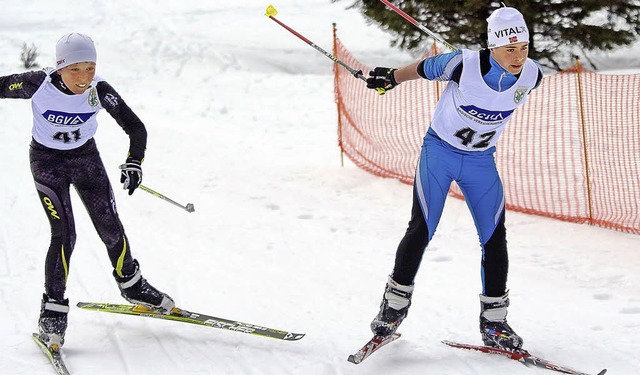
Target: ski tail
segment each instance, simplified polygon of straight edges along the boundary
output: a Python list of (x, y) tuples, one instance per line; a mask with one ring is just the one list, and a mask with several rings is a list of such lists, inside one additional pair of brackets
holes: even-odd
[(357, 352), (348, 356), (348, 361), (355, 364), (359, 364), (371, 355), (382, 347), (400, 338), (401, 334), (399, 333), (394, 333), (388, 336), (380, 336), (376, 335), (370, 340)]

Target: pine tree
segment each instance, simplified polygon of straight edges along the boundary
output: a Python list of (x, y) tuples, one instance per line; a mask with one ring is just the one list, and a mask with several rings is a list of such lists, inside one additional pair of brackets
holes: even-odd
[[(530, 31), (530, 57), (538, 60), (544, 65), (559, 70), (571, 62), (571, 57), (580, 55), (588, 59), (588, 51), (608, 51), (631, 44), (640, 33), (640, 0), (507, 0), (504, 4), (518, 9), (523, 14)], [(461, 48), (486, 48), (486, 20), (493, 11), (501, 6), (500, 2), (481, 0), (390, 0), (397, 6), (425, 26), (441, 35), (450, 43)], [(429, 37), (377, 0), (346, 0), (352, 2), (352, 6), (360, 8), (365, 17), (373, 23), (396, 35), (392, 45), (407, 49), (425, 49), (425, 45), (432, 43)]]

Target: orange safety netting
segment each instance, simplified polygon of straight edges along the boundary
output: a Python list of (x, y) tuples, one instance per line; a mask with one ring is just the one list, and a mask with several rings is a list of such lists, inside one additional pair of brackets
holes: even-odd
[[(516, 111), (497, 145), (496, 160), (503, 182), (508, 209), (574, 222), (587, 223), (640, 235), (640, 75), (604, 75), (584, 70), (576, 63), (576, 68), (545, 77), (540, 87), (530, 94), (527, 103)], [(435, 106), (446, 83), (421, 80), (406, 82), (384, 95), (379, 95), (335, 63), (335, 96), (338, 109), (339, 147), (358, 166), (376, 175), (395, 178), (406, 184), (413, 184), (414, 172), (423, 138), (428, 128)], [(341, 43), (334, 32), (334, 56), (356, 70), (361, 69), (365, 74), (372, 69), (357, 61)], [(460, 189), (453, 183), (450, 194), (461, 198)]]

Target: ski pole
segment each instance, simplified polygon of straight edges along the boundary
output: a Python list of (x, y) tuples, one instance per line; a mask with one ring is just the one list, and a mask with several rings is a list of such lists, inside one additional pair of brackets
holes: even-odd
[(458, 50), (457, 48), (447, 42), (443, 37), (436, 33), (430, 30), (426, 27), (418, 22), (413, 18), (403, 11), (391, 3), (387, 0), (379, 0), (386, 5), (398, 14), (420, 29), (423, 32), (430, 36), (437, 41), (438, 41), (448, 48), (455, 52)]
[(293, 34), (302, 40), (315, 49), (320, 52), (333, 61), (346, 69), (357, 78), (367, 81), (361, 70), (356, 70), (321, 48), (311, 41), (296, 31), (275, 18), (277, 11), (273, 5), (269, 5), (266, 10), (266, 16), (268, 17)]
[(138, 187), (143, 190), (155, 196), (172, 204), (185, 210), (190, 213), (195, 211), (193, 203), (189, 203), (185, 206), (182, 205), (163, 195), (141, 184)]

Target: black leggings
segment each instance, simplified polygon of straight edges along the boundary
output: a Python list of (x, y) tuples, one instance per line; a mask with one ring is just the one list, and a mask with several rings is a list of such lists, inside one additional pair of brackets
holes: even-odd
[[(395, 264), (392, 277), (395, 281), (403, 285), (409, 285), (413, 284), (426, 248), (428, 244), (428, 230), (424, 216), (418, 200), (416, 189), (413, 188), (413, 201), (411, 218), (406, 232), (399, 245), (396, 253)], [(497, 226), (489, 241), (482, 246), (483, 253), (481, 265), (482, 273), (483, 295), (497, 297), (505, 295), (508, 270), (508, 259), (505, 222), (505, 212), (503, 211)]]
[(51, 240), (46, 258), (45, 269), (45, 291), (49, 297), (60, 300), (64, 298), (69, 270), (70, 259), (74, 249), (76, 238), (75, 226), (70, 196), (70, 185), (74, 186), (87, 211), (100, 238), (106, 246), (112, 265), (117, 273), (132, 273), (134, 269), (127, 238), (117, 213), (112, 189), (94, 140), (90, 139), (85, 145), (73, 150), (54, 150), (32, 141), (30, 149), (30, 161), (31, 169), (40, 200), (51, 227)]

